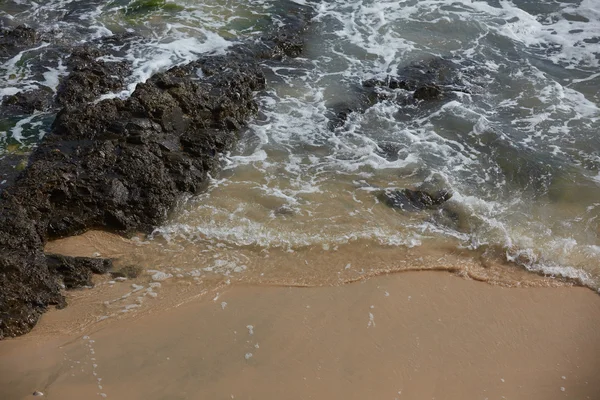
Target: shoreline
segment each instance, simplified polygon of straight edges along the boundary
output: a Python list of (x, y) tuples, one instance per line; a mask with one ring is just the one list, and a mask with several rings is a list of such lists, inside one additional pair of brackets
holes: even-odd
[(46, 333), (45, 326), (59, 322), (70, 309), (49, 311), (29, 335), (0, 342), (0, 398), (25, 399), (38, 389), (51, 399), (93, 398), (102, 394), (114, 399), (207, 398), (339, 398), (440, 399), (488, 398), (527, 399), (598, 398), (600, 383), (595, 378), (600, 362), (596, 360), (600, 345), (600, 296), (584, 287), (524, 288), (504, 288), (436, 271), (402, 272), (342, 285), (303, 288), (233, 284), (215, 298), (206, 295), (170, 308), (89, 327), (84, 332), (68, 334)]

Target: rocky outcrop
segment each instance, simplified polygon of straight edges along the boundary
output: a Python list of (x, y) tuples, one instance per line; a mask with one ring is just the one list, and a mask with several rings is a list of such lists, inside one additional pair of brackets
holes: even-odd
[(108, 272), (112, 267), (112, 261), (108, 259), (81, 257), (74, 257), (52, 254), (46, 254), (46, 260), (50, 273), (58, 276), (62, 278), (63, 285), (68, 289), (93, 286), (92, 278), (92, 274), (103, 274)]
[(40, 42), (40, 37), (34, 29), (21, 25), (11, 29), (0, 28), (0, 60), (3, 59), (13, 57), (22, 51), (34, 46)]
[(412, 98), (416, 100), (433, 100), (451, 96), (455, 91), (465, 92), (469, 91), (461, 77), (461, 66), (451, 60), (438, 57), (428, 59), (413, 63), (403, 67), (399, 68), (396, 75), (389, 76), (385, 79), (371, 79), (363, 82), (363, 87), (368, 88), (401, 89), (412, 92)]
[(57, 90), (56, 99), (57, 106), (70, 107), (87, 103), (97, 99), (100, 95), (121, 90), (122, 90), (125, 84), (125, 77), (129, 74), (130, 66), (125, 62), (107, 62), (99, 59), (107, 54), (96, 47), (84, 46), (74, 50), (68, 61), (68, 65), (71, 70), (70, 74), (61, 82)]
[(44, 242), (48, 239), (81, 233), (90, 228), (101, 228), (124, 234), (140, 231), (149, 231), (164, 220), (182, 193), (197, 193), (206, 183), (208, 174), (217, 169), (219, 154), (231, 148), (239, 128), (257, 109), (252, 93), (264, 87), (264, 77), (257, 65), (232, 56), (207, 57), (193, 63), (158, 74), (138, 87), (128, 100), (113, 99), (80, 108), (65, 108), (58, 114), (51, 131), (30, 158), (28, 167), (11, 187), (2, 192), (2, 222), (0, 234), (6, 238), (1, 244), (4, 251), (0, 256), (1, 275), (0, 308), (0, 337), (26, 332), (48, 304), (61, 304), (58, 276), (69, 276), (64, 282), (67, 287), (89, 284), (89, 276), (64, 264), (47, 263), (42, 250)]
[(452, 193), (446, 190), (442, 190), (431, 193), (422, 190), (402, 189), (400, 190), (388, 190), (382, 191), (377, 194), (378, 199), (391, 208), (395, 208), (404, 211), (417, 211), (436, 208), (444, 203), (452, 197)]
[[(52, 209), (48, 221), (48, 235), (52, 238), (80, 233), (92, 227), (101, 227), (125, 234), (137, 231), (149, 231), (164, 220), (168, 212), (182, 193), (197, 193), (207, 181), (207, 175), (218, 167), (218, 155), (231, 148), (236, 138), (235, 133), (248, 118), (258, 110), (251, 93), (264, 87), (263, 72), (255, 65), (239, 61), (231, 56), (209, 58), (157, 75), (139, 86), (128, 100), (112, 99), (78, 110), (64, 109), (55, 120), (52, 133), (41, 148), (32, 155), (33, 162), (24, 175), (22, 181), (30, 180), (26, 187), (38, 186), (38, 182), (52, 182), (52, 190), (40, 205)], [(193, 79), (200, 74), (204, 76), (203, 80)]]
[(127, 235), (139, 231), (148, 232), (164, 221), (182, 194), (195, 194), (206, 185), (209, 175), (219, 169), (219, 155), (232, 147), (242, 126), (257, 110), (253, 92), (265, 88), (265, 77), (256, 59), (277, 59), (298, 54), (301, 49), (296, 30), (285, 33), (294, 26), (283, 24), (260, 45), (235, 46), (227, 56), (205, 56), (196, 61), (155, 75), (145, 83), (141, 83), (127, 100), (115, 98), (80, 106), (91, 99), (81, 92), (120, 85), (120, 80), (111, 81), (94, 57), (75, 55), (82, 62), (74, 71), (90, 72), (99, 78), (95, 80), (73, 78), (73, 90), (66, 90), (64, 104), (68, 104), (56, 117), (51, 130), (30, 157), (28, 166), (12, 185), (0, 193), (0, 332), (0, 338), (27, 333), (49, 305), (65, 306), (60, 287), (71, 288), (90, 285), (91, 272), (105, 272), (110, 265), (89, 259), (75, 259), (43, 254), (46, 240), (81, 233), (92, 228), (99, 228)]
[[(63, 43), (51, 43), (53, 38), (49, 35), (43, 39), (49, 43), (39, 55), (33, 69), (40, 72), (33, 80), (43, 80), (42, 75), (49, 69), (58, 68), (61, 53), (72, 53), (66, 61), (68, 75), (61, 79), (55, 95), (48, 87), (29, 88), (21, 92), (5, 97), (0, 105), (0, 112), (9, 115), (27, 115), (36, 112), (57, 111), (63, 107), (72, 107), (94, 101), (104, 94), (122, 91), (125, 87), (125, 80), (131, 71), (131, 66), (128, 62), (107, 60), (112, 59), (117, 60), (124, 55), (126, 50), (144, 40), (131, 34), (121, 34), (97, 39), (88, 44), (72, 48)], [(299, 5), (290, 1), (280, 1), (272, 11), (274, 22), (266, 30), (259, 40), (234, 46), (233, 52), (254, 59), (273, 60), (279, 62), (287, 58), (298, 57), (304, 48), (304, 34), (314, 13), (311, 7)], [(0, 57), (4, 54), (14, 55), (21, 51), (41, 42), (42, 38), (33, 28), (19, 27), (0, 31)]]
[(54, 94), (51, 89), (42, 86), (41, 88), (19, 92), (13, 95), (6, 97), (2, 102), (0, 109), (4, 115), (19, 115), (32, 114), (37, 111), (46, 111), (52, 107), (53, 103)]
[(73, 107), (94, 101), (104, 94), (123, 90), (125, 86), (125, 80), (131, 71), (129, 63), (121, 61), (104, 61), (115, 56), (113, 48), (120, 48), (130, 45), (129, 41), (134, 40), (132, 36), (118, 36), (114, 37), (99, 39), (91, 44), (70, 48), (64, 45), (50, 47), (40, 54), (38, 64), (34, 65), (32, 69), (45, 71), (49, 68), (56, 68), (59, 58), (58, 54), (66, 52), (72, 53), (66, 61), (66, 66), (69, 73), (66, 77), (61, 78), (55, 94), (51, 88), (43, 86), (28, 88), (13, 95), (5, 97), (0, 105), (0, 111), (6, 115), (27, 115), (36, 112), (56, 112), (63, 107)]
[(0, 262), (0, 338), (17, 335), (28, 332), (48, 305), (65, 306), (65, 298), (61, 295), (59, 280), (49, 272), (45, 256), (42, 250), (44, 243), (38, 231), (38, 225), (30, 219), (26, 208), (21, 205), (22, 200), (15, 197), (5, 191), (1, 193), (0, 206)]

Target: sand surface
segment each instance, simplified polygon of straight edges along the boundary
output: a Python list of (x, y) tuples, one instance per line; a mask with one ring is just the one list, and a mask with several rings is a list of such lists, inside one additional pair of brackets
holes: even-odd
[(61, 322), (70, 309), (49, 312), (29, 336), (0, 342), (0, 399), (27, 399), (37, 390), (43, 392), (48, 399), (280, 399), (541, 399), (600, 399), (600, 296), (588, 289), (573, 287), (551, 288), (503, 288), (460, 278), (444, 272), (405, 272), (334, 287), (299, 288), (232, 285), (216, 299), (205, 296), (173, 308), (151, 312), (136, 318), (89, 326), (83, 334), (48, 334), (44, 327)]

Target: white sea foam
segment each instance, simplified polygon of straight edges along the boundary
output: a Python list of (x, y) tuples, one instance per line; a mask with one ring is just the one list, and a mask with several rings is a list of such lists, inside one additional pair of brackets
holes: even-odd
[[(235, 246), (293, 249), (313, 245), (334, 249), (338, 245), (364, 239), (390, 246), (418, 246), (432, 236), (453, 239), (461, 248), (480, 249), (491, 246), (506, 249), (509, 260), (529, 259), (528, 269), (571, 278), (592, 285), (598, 258), (598, 208), (590, 208), (590, 199), (597, 198), (600, 175), (600, 159), (597, 154), (597, 130), (600, 123), (599, 90), (600, 14), (593, 0), (546, 4), (544, 10), (510, 1), (433, 0), (405, 1), (343, 0), (315, 3), (299, 0), (299, 4), (313, 4), (317, 15), (308, 36), (305, 59), (274, 68), (268, 91), (260, 93), (261, 116), (250, 123), (239, 148), (223, 156), (227, 176), (213, 182), (208, 194), (189, 204), (183, 217), (172, 220), (153, 234), (172, 243), (178, 240)], [(146, 37), (124, 57), (134, 66), (126, 90), (102, 97), (126, 97), (153, 73), (190, 61), (207, 52), (223, 53), (235, 41), (225, 40), (223, 35), (240, 39), (239, 25), (251, 36), (258, 33), (248, 15), (258, 18), (269, 8), (269, 2), (253, 1), (242, 4), (191, 5), (184, 11), (148, 21), (141, 30)], [(364, 79), (386, 77), (407, 64), (439, 55), (462, 65), (459, 80), (469, 93), (457, 91), (445, 102), (418, 105), (385, 100), (352, 114), (336, 130), (328, 127), (334, 107), (352, 99)], [(437, 214), (414, 216), (388, 212), (371, 193), (381, 188), (416, 187), (424, 183), (454, 191), (448, 213), (459, 215), (459, 224)], [(17, 65), (31, 52), (23, 52), (2, 66), (2, 72), (17, 77), (0, 84), (1, 97), (41, 85), (55, 89), (65, 70), (61, 63), (43, 74), (43, 80), (33, 81), (29, 67)], [(57, 27), (86, 41), (107, 33), (120, 8), (83, 7), (75, 27), (57, 21)], [(244, 272), (248, 260), (222, 255), (186, 275), (198, 279), (206, 273), (227, 275)], [(46, 25), (55, 12), (80, 3), (52, 0), (30, 11), (28, 18)], [(38, 116), (12, 124), (3, 140), (26, 141)], [(182, 273), (154, 271), (159, 281)], [(408, 91), (394, 90), (395, 99), (411, 99)]]

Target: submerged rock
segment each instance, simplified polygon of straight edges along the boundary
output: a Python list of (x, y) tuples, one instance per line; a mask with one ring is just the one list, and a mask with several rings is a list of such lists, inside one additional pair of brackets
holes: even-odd
[(376, 88), (401, 89), (414, 92), (413, 98), (421, 100), (426, 100), (438, 98), (450, 94), (455, 91), (468, 92), (465, 82), (461, 79), (461, 65), (451, 60), (439, 57), (433, 57), (428, 59), (422, 60), (399, 68), (396, 74), (389, 76), (385, 79), (373, 79), (363, 82), (363, 86), (367, 88)]
[[(438, 57), (428, 59), (413, 63), (399, 68), (396, 74), (381, 78), (375, 78), (364, 81), (361, 86), (354, 87), (351, 91), (350, 98), (330, 106), (332, 113), (330, 120), (330, 130), (343, 126), (351, 113), (363, 113), (370, 107), (384, 100), (394, 101), (402, 106), (417, 104), (423, 101), (446, 100), (451, 99), (456, 92), (471, 92), (462, 78), (461, 66), (453, 61)], [(397, 89), (403, 90), (399, 93)]]
[(41, 87), (40, 88), (17, 93), (7, 97), (2, 102), (0, 108), (4, 115), (15, 115), (32, 114), (37, 111), (46, 111), (51, 108), (53, 100), (54, 94), (48, 87)]
[(452, 197), (452, 193), (446, 190), (442, 190), (432, 193), (420, 190), (404, 189), (399, 190), (386, 190), (377, 194), (378, 199), (391, 208), (396, 208), (405, 211), (417, 211), (434, 208), (441, 205)]
[(413, 98), (417, 100), (433, 100), (441, 98), (443, 95), (442, 89), (436, 85), (425, 85), (421, 86), (414, 91)]
[(260, 37), (260, 40), (240, 45), (234, 46), (234, 51), (259, 59), (281, 61), (287, 58), (295, 58), (301, 55), (305, 47), (304, 36), (315, 13), (313, 8), (309, 6), (299, 4), (291, 0), (281, 0), (274, 3), (269, 9), (271, 24)]
[(276, 27), (264, 38), (263, 43), (269, 46), (270, 50), (264, 54), (269, 58), (281, 58), (285, 56), (293, 58), (300, 56), (304, 48), (304, 34), (308, 28), (311, 19), (314, 13), (313, 8), (306, 6), (302, 6), (288, 1), (288, 6), (280, 13), (279, 17), (280, 23), (272, 25)]
[(134, 265), (127, 265), (115, 271), (111, 271), (110, 273), (113, 278), (126, 278), (131, 279), (135, 278), (139, 276), (143, 270), (140, 266)]

